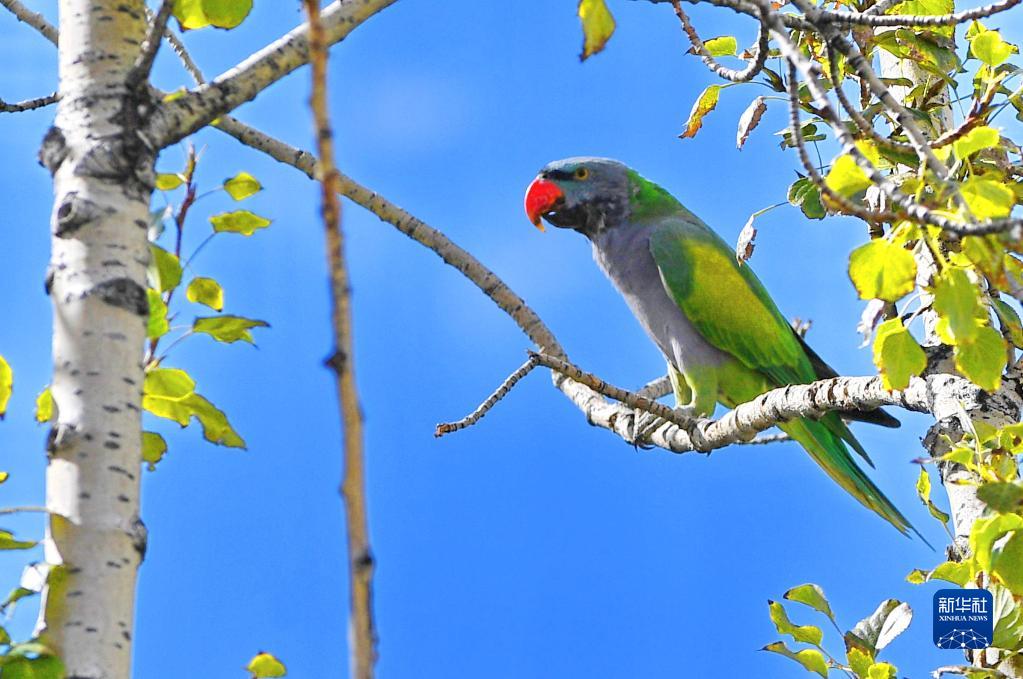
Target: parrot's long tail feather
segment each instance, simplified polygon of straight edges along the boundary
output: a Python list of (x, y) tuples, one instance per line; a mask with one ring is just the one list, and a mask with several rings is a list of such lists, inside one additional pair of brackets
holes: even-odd
[[(930, 547), (930, 544), (866, 475), (855, 462), (842, 439), (824, 422), (807, 419), (800, 419), (781, 424), (780, 428), (800, 444), (831, 478), (860, 502), (889, 522), (903, 534), (914, 533)], [(829, 417), (838, 417), (832, 413)]]

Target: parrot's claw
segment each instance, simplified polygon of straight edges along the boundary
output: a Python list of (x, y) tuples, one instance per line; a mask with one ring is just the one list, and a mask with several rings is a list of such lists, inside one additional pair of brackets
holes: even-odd
[(667, 424), (665, 419), (643, 410), (635, 409), (633, 413), (632, 423), (626, 439), (626, 441), (632, 445), (642, 447), (650, 447), (650, 438), (658, 429)]

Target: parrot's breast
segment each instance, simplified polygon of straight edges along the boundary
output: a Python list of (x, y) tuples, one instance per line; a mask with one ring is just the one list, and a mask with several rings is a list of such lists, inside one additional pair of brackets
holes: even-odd
[(635, 317), (669, 362), (682, 372), (686, 372), (686, 366), (705, 368), (719, 366), (730, 360), (730, 356), (707, 342), (665, 290), (658, 267), (650, 251), (649, 236), (656, 226), (642, 227), (624, 224), (615, 228), (603, 230), (592, 238), (594, 259), (623, 297)]

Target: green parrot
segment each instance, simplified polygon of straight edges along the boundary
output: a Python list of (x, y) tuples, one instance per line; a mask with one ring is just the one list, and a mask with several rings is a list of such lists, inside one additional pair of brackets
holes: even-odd
[[(590, 240), (597, 263), (625, 299), (632, 312), (666, 358), (678, 408), (686, 407), (695, 415), (710, 417), (719, 403), (732, 408), (776, 387), (810, 382), (837, 375), (794, 331), (750, 267), (738, 264), (734, 251), (710, 228), (669, 193), (616, 160), (582, 157), (553, 162), (544, 167), (526, 191), (525, 206), (529, 220), (542, 230), (541, 217), (554, 226), (578, 231)], [(842, 418), (898, 428), (898, 420), (879, 410), (866, 413), (831, 413), (818, 420), (803, 418), (779, 424), (780, 428), (801, 445), (837, 484), (904, 534), (915, 529), (858, 466), (848, 450), (849, 446), (873, 466), (869, 458)]]

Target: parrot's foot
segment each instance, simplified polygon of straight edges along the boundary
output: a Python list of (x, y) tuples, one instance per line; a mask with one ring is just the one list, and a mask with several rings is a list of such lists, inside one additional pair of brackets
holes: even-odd
[[(632, 424), (626, 436), (626, 441), (635, 446), (645, 447), (650, 445), (650, 440), (656, 431), (672, 423), (661, 417), (640, 409), (634, 409)], [(689, 419), (696, 420), (700, 417), (693, 406), (674, 407), (675, 412), (683, 419)]]

